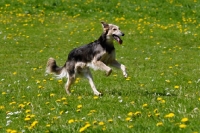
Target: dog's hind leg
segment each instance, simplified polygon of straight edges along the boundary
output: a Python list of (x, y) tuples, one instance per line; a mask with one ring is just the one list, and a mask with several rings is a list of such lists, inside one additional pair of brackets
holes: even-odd
[(122, 70), (124, 76), (126, 79), (128, 75), (126, 71), (126, 67), (122, 64), (121, 65), (118, 61), (114, 60), (111, 64), (112, 66)]
[(70, 92), (70, 87), (73, 83), (75, 81), (75, 77), (71, 76), (69, 76), (66, 84), (65, 83), (65, 87), (66, 93), (70, 95), (71, 91)]
[(91, 87), (95, 95), (101, 96), (102, 94), (99, 92), (97, 90), (94, 84), (92, 75), (89, 69), (86, 69), (88, 70), (84, 72), (84, 76), (88, 79)]

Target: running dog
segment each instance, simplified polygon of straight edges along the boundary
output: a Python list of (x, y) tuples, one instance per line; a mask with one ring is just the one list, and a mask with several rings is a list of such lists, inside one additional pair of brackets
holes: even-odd
[(57, 66), (55, 59), (51, 58), (48, 59), (46, 70), (47, 73), (54, 73), (59, 78), (67, 77), (68, 79), (66, 84), (65, 85), (66, 93), (70, 95), (70, 87), (75, 80), (78, 75), (81, 75), (85, 77), (89, 80), (90, 85), (95, 95), (102, 95), (96, 88), (93, 81), (92, 75), (89, 68), (92, 68), (96, 70), (99, 69), (106, 72), (106, 76), (108, 76), (111, 74), (112, 70), (108, 65), (121, 69), (124, 77), (125, 77), (126, 79), (127, 75), (126, 69), (124, 65), (119, 63), (115, 58), (115, 50), (113, 42), (115, 40), (120, 44), (122, 44), (122, 40), (121, 40), (120, 36), (124, 36), (124, 33), (120, 31), (119, 27), (113, 24), (108, 24), (104, 22), (101, 22), (103, 28), (103, 32), (99, 39), (86, 45), (73, 49), (68, 55), (68, 56), (67, 60), (63, 67), (61, 67)]

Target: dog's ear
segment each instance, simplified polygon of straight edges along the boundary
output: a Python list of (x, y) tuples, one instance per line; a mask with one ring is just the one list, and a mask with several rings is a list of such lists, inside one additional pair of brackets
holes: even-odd
[(104, 32), (108, 31), (109, 29), (109, 25), (107, 23), (103, 22), (101, 22)]

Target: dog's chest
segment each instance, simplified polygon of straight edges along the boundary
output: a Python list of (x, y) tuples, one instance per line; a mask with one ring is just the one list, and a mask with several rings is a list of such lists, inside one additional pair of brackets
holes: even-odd
[(108, 64), (114, 60), (115, 58), (115, 52), (113, 49), (113, 51), (109, 53), (105, 51), (103, 52), (100, 60), (106, 64)]

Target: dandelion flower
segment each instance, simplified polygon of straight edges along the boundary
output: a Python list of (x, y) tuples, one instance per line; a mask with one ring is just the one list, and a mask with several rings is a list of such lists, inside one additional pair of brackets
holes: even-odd
[(181, 121), (182, 122), (187, 122), (188, 120), (188, 118), (184, 117), (186, 118), (182, 118)]
[(30, 119), (31, 118), (27, 117), (23, 120), (28, 121), (30, 121)]
[(18, 107), (20, 108), (24, 108), (26, 106), (23, 104), (19, 104)]
[(102, 126), (104, 125), (104, 121), (103, 123), (102, 121), (98, 123), (101, 127)]
[(177, 85), (173, 87), (176, 89), (178, 89), (181, 88)]
[(129, 116), (133, 116), (134, 113), (133, 112), (129, 112), (128, 115)]
[(128, 117), (124, 120), (129, 121), (131, 121), (131, 119), (132, 118)]
[(79, 132), (83, 132), (87, 129), (85, 127), (81, 127), (79, 131)]
[(82, 108), (82, 105), (78, 105), (77, 108), (80, 109)]
[(157, 101), (161, 101), (162, 99), (163, 98), (159, 97), (158, 96)]
[(62, 101), (65, 101), (66, 99), (66, 97), (61, 98)]
[(93, 99), (98, 99), (99, 97), (98, 96), (94, 96)]
[(70, 124), (75, 122), (74, 119), (69, 119), (71, 120), (68, 120), (69, 125)]
[(163, 126), (163, 123), (161, 122), (159, 122), (155, 125), (158, 126)]
[(6, 93), (7, 92), (2, 92), (2, 95), (5, 95)]
[(109, 119), (108, 122), (111, 123), (113, 122), (113, 119)]
[(52, 93), (51, 92), (50, 97), (54, 97), (55, 95), (56, 94)]
[(30, 110), (26, 110), (25, 113), (30, 113), (32, 111)]
[(140, 115), (141, 115), (141, 112), (140, 111), (136, 111), (134, 114), (135, 116)]
[(147, 107), (149, 105), (147, 104), (143, 104), (143, 107)]
[(186, 128), (186, 125), (185, 124), (181, 124), (180, 123), (179, 128)]
[(165, 114), (165, 118), (171, 118), (175, 116), (175, 114), (174, 113), (170, 113), (166, 115)]
[(47, 123), (46, 127), (50, 127), (52, 125), (48, 124)]
[(13, 72), (13, 75), (16, 75), (17, 73), (18, 72)]

